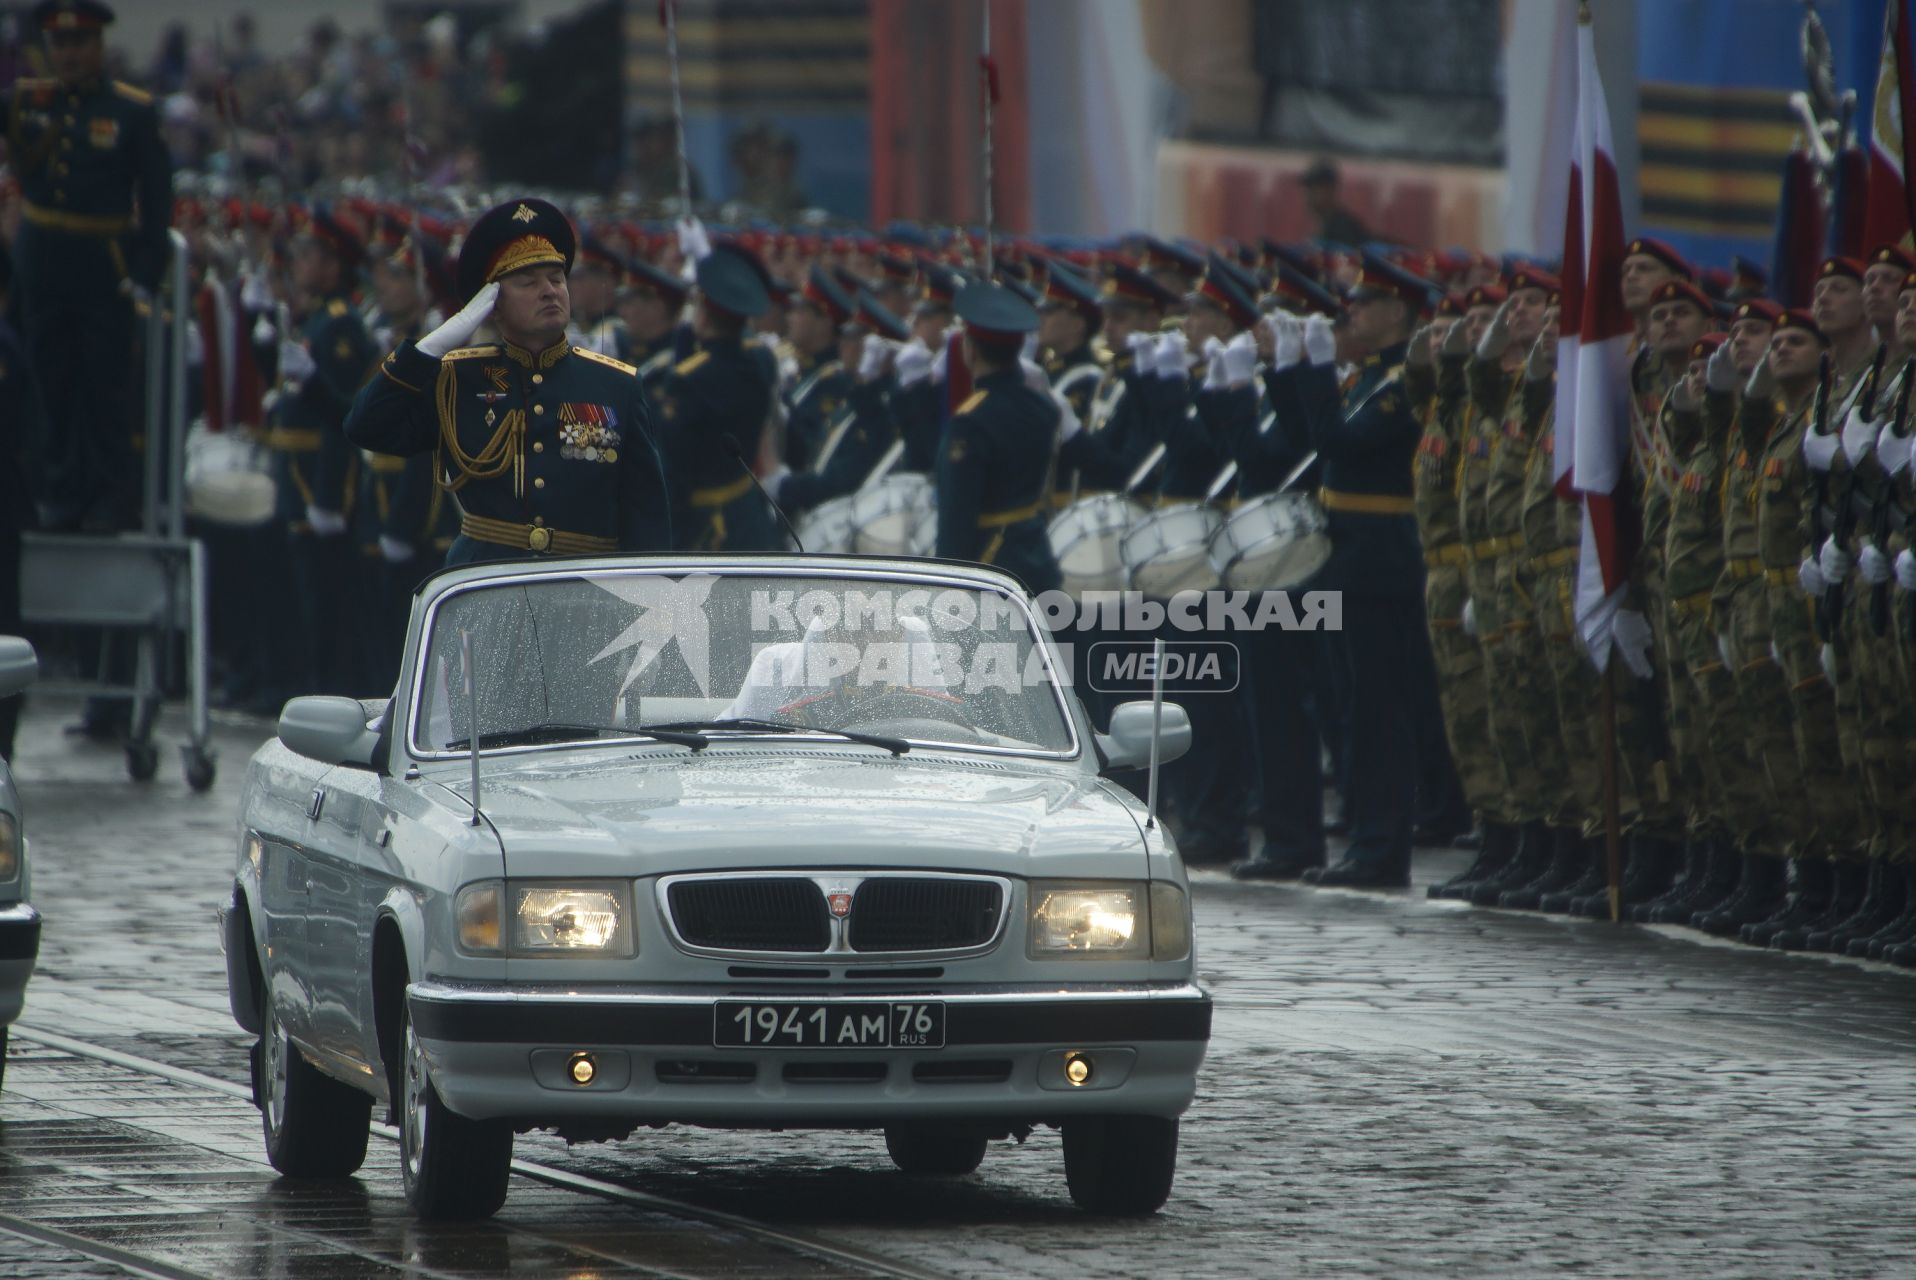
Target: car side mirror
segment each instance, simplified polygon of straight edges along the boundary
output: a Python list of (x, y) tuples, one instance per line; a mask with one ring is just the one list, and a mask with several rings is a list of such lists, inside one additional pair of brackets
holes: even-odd
[[(1147, 700), (1122, 703), (1112, 710), (1108, 734), (1097, 734), (1097, 744), (1105, 759), (1107, 769), (1142, 768), (1150, 764), (1153, 723), (1153, 704)], [(1179, 704), (1168, 702), (1162, 704), (1159, 750), (1158, 758), (1160, 765), (1176, 760), (1189, 752), (1192, 740), (1192, 730), (1186, 710)]]
[(37, 656), (31, 643), (24, 638), (0, 635), (0, 697), (10, 697), (23, 691), (36, 681), (38, 673)]
[(290, 750), (302, 756), (328, 764), (372, 767), (378, 732), (369, 726), (365, 709), (357, 699), (340, 696), (304, 696), (291, 699), (283, 706), (278, 723), (278, 739)]

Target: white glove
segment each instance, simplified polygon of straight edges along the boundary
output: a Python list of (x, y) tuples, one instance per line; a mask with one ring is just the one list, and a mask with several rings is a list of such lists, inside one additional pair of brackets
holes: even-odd
[(307, 520), (314, 534), (322, 536), (336, 536), (346, 533), (347, 522), (343, 514), (321, 508), (309, 503), (306, 507)]
[(1512, 304), (1507, 300), (1497, 307), (1477, 345), (1476, 354), (1480, 360), (1493, 363), (1499, 361), (1508, 347), (1511, 340), (1508, 325), (1508, 314)]
[(1815, 556), (1805, 557), (1799, 566), (1798, 579), (1799, 587), (1804, 594), (1813, 597), (1821, 596), (1826, 589), (1827, 584)]
[(1828, 472), (1841, 440), (1837, 433), (1819, 434), (1812, 428), (1804, 434), (1803, 452), (1808, 466), (1813, 472)]
[(416, 553), (414, 545), (408, 541), (381, 534), (378, 539), (379, 549), (384, 560), (390, 564), (403, 564), (413, 559)]
[(929, 375), (934, 385), (943, 385), (947, 377), (949, 348), (942, 344), (933, 356)]
[(677, 224), (677, 238), (680, 251), (685, 260), (695, 263), (702, 260), (712, 252), (712, 246), (703, 225), (697, 218), (681, 218)]
[(1616, 651), (1630, 671), (1640, 679), (1651, 679), (1654, 673), (1650, 657), (1652, 633), (1644, 614), (1633, 610), (1619, 609), (1613, 624), (1613, 640)]
[(1167, 379), (1182, 379), (1188, 375), (1190, 364), (1187, 338), (1180, 329), (1160, 334), (1155, 349), (1155, 365), (1158, 376)]
[(1717, 636), (1717, 648), (1724, 667), (1727, 671), (1735, 672), (1735, 665), (1732, 656), (1731, 638), (1727, 632), (1720, 632)]
[(278, 333), (276, 327), (265, 315), (260, 315), (251, 331), (252, 342), (257, 346), (265, 346), (274, 344), (278, 339)]
[(881, 377), (889, 365), (892, 353), (891, 343), (874, 334), (867, 334), (863, 341), (857, 375), (858, 381), (869, 382)]
[(1035, 360), (1027, 357), (1020, 357), (1020, 367), (1025, 385), (1042, 396), (1055, 399), (1048, 374)]
[(1916, 592), (1916, 553), (1906, 547), (1897, 557), (1894, 566), (1895, 577), (1899, 586), (1907, 592)]
[(1235, 336), (1225, 347), (1221, 359), (1221, 367), (1226, 386), (1232, 388), (1242, 387), (1251, 382), (1256, 374), (1258, 362), (1258, 352), (1255, 336), (1247, 331)]
[(931, 376), (935, 358), (932, 353), (920, 340), (914, 339), (899, 346), (894, 362), (898, 385), (901, 389), (915, 385)]
[(205, 364), (205, 345), (200, 325), (196, 322), (191, 322), (187, 325), (185, 360), (189, 366), (200, 367)]
[(242, 278), (240, 300), (243, 308), (251, 312), (261, 313), (273, 310), (276, 305), (276, 298), (265, 276), (261, 275), (248, 275)]
[(1873, 542), (1866, 541), (1858, 557), (1857, 565), (1860, 575), (1865, 582), (1874, 585), (1882, 584), (1888, 582), (1892, 575), (1892, 563), (1886, 553)]
[(1126, 345), (1131, 354), (1134, 368), (1141, 374), (1155, 373), (1155, 352), (1159, 335), (1148, 331), (1135, 331), (1126, 336)]
[(1886, 424), (1878, 438), (1875, 448), (1879, 462), (1890, 477), (1896, 477), (1909, 468), (1912, 458), (1912, 446), (1916, 444), (1916, 436), (1897, 435), (1893, 424)]
[(1024, 338), (1021, 349), (1021, 359), (1028, 362), (1035, 362), (1039, 356), (1040, 348), (1039, 335), (1033, 331), (1027, 333)]
[(1268, 318), (1273, 327), (1275, 337), (1272, 367), (1280, 371), (1297, 365), (1303, 358), (1304, 351), (1303, 342), (1304, 324), (1299, 318), (1288, 313), (1277, 313)]
[(1475, 637), (1479, 634), (1474, 607), (1474, 600), (1467, 599), (1463, 609), (1460, 622), (1461, 628), (1467, 636)]
[(1736, 389), (1738, 375), (1732, 359), (1730, 344), (1725, 342), (1712, 354), (1706, 366), (1705, 382), (1709, 390), (1725, 394)]
[(1202, 349), (1203, 356), (1206, 361), (1206, 372), (1202, 385), (1205, 390), (1217, 390), (1225, 387), (1225, 377), (1223, 367), (1224, 342), (1213, 335), (1205, 339)]
[(436, 360), (455, 348), (462, 347), (491, 313), (499, 292), (499, 283), (493, 282), (481, 288), (459, 312), (416, 343), (416, 350)]
[(1083, 431), (1083, 424), (1071, 404), (1063, 397), (1054, 394), (1053, 398), (1060, 411), (1060, 443), (1068, 442)]
[(1860, 406), (1851, 410), (1845, 422), (1841, 435), (1843, 450), (1850, 461), (1854, 466), (1870, 453), (1883, 429), (1884, 419), (1864, 419)]
[(1819, 648), (1819, 663), (1827, 681), (1833, 686), (1837, 684), (1838, 678), (1836, 658), (1833, 644), (1825, 643)]
[(1842, 583), (1848, 576), (1853, 564), (1852, 556), (1833, 537), (1826, 540), (1818, 558), (1818, 566), (1825, 582), (1833, 586)]
[(1767, 355), (1758, 360), (1745, 386), (1744, 392), (1745, 398), (1758, 399), (1769, 397), (1776, 390), (1776, 381)]
[(317, 371), (317, 364), (303, 343), (285, 339), (279, 345), (279, 375), (282, 382), (295, 386), (301, 386)]
[(1303, 345), (1306, 355), (1314, 366), (1330, 365), (1334, 362), (1336, 343), (1330, 320), (1321, 314), (1313, 314), (1305, 320), (1303, 330)]

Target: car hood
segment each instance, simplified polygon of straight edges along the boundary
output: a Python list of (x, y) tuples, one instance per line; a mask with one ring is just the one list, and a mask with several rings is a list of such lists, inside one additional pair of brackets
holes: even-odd
[(1146, 877), (1147, 864), (1139, 821), (1093, 777), (1073, 767), (915, 755), (898, 759), (867, 750), (741, 748), (727, 745), (693, 756), (522, 764), (482, 776), (481, 808), (500, 833), (509, 875), (638, 876), (698, 870), (770, 867), (932, 867), (1023, 876)]

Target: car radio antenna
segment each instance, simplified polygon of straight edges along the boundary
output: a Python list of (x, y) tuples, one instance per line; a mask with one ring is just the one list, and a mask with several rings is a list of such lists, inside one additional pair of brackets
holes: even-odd
[(472, 826), (477, 827), (481, 822), (480, 797), (480, 735), (474, 664), (474, 647), (471, 632), (463, 627), (460, 632), (460, 644), (463, 672), (463, 689), (468, 717), (468, 740), (470, 751)]
[(1153, 675), (1152, 704), (1153, 715), (1149, 762), (1147, 796), (1147, 830), (1155, 830), (1158, 801), (1160, 758), (1160, 739), (1162, 722), (1164, 641), (1161, 636), (1154, 640), (1152, 671)]

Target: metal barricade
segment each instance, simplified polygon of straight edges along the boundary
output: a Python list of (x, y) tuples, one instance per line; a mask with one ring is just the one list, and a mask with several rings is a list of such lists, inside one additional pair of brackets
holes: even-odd
[(130, 634), (135, 651), (132, 684), (112, 680), (103, 663), (102, 678), (43, 681), (40, 690), (131, 697), (134, 708), (125, 752), (128, 774), (137, 781), (148, 781), (157, 773), (159, 752), (152, 738), (169, 670), (177, 656), (184, 656), (189, 710), (188, 738), (182, 745), (183, 773), (193, 791), (206, 791), (215, 779), (215, 758), (209, 747), (206, 561), (203, 545), (185, 534), (186, 351), (191, 312), (186, 239), (176, 229), (170, 232), (171, 258), (167, 279), (152, 303), (146, 326), (146, 384), (143, 523), (140, 532), (107, 536), (28, 533), (23, 537), (22, 614), (27, 623), (100, 628)]

